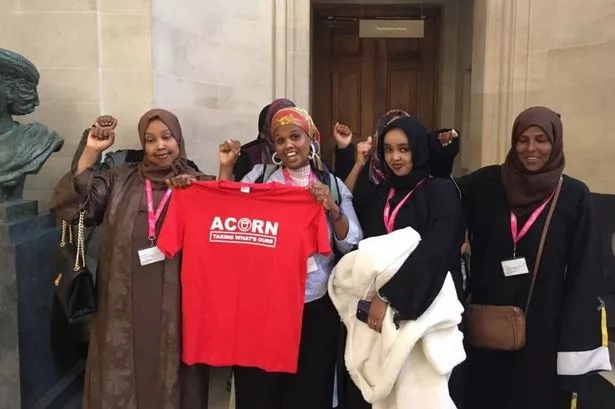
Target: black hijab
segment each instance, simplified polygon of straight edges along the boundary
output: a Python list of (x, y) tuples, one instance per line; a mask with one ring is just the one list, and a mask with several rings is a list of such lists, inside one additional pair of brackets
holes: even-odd
[[(410, 117), (402, 117), (393, 121), (383, 128), (381, 134), (381, 139), (377, 146), (377, 152), (379, 159), (383, 166), (386, 181), (398, 190), (403, 190), (408, 191), (412, 189), (422, 180), (429, 176), (429, 154), (428, 133), (425, 127), (416, 118)], [(400, 129), (407, 137), (412, 157), (413, 168), (408, 175), (400, 176), (395, 175), (389, 167), (384, 158), (384, 143), (386, 134), (393, 129)]]

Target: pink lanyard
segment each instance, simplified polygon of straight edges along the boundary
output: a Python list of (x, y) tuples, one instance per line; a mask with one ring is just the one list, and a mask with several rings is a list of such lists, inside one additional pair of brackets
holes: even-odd
[(555, 192), (554, 190), (545, 201), (538, 208), (533, 211), (529, 218), (520, 231), (518, 229), (518, 223), (516, 215), (511, 211), (510, 221), (513, 244), (513, 258), (517, 257), (516, 256), (517, 243), (524, 237), (539, 217), (544, 210), (546, 206), (552, 198)]
[(392, 214), (390, 214), (390, 201), (393, 197), (395, 193), (395, 190), (392, 186), (389, 191), (389, 192), (385, 206), (383, 216), (385, 226), (387, 233), (391, 233), (394, 229), (395, 221), (399, 212), (401, 208), (419, 186), (427, 179), (423, 179), (404, 197), (394, 209)]
[[(285, 180), (285, 184), (292, 185), (292, 181), (291, 179), (288, 171), (287, 168), (283, 168), (282, 172)], [(314, 175), (312, 171), (310, 171), (310, 173), (308, 181), (308, 186), (312, 185), (314, 182)]]
[(148, 213), (148, 238), (153, 244), (156, 237), (156, 231), (155, 233), (156, 224), (162, 213), (172, 193), (172, 189), (168, 188), (155, 211), (154, 210), (153, 197), (151, 181), (146, 178), (145, 183), (146, 196)]

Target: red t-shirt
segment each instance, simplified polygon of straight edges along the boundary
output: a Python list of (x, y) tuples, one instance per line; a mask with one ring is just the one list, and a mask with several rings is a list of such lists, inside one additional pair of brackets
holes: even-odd
[(273, 372), (296, 372), (301, 331), (308, 256), (315, 253), (329, 254), (330, 250), (328, 227), (323, 208), (306, 189), (275, 183), (249, 185), (235, 182), (195, 182), (191, 188), (174, 190), (157, 244), (166, 257), (171, 258), (183, 248), (181, 279), (182, 287), (182, 360), (188, 364), (203, 363), (215, 366), (227, 366), (234, 365), (256, 367)]

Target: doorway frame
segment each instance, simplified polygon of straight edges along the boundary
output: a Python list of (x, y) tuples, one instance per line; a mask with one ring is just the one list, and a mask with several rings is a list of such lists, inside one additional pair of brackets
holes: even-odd
[[(425, 6), (421, 7), (415, 4), (340, 4), (320, 3), (312, 2), (311, 7), (310, 38), (310, 73), (309, 77), (310, 112), (315, 113), (314, 103), (316, 92), (316, 68), (319, 63), (316, 59), (318, 55), (315, 51), (315, 38), (317, 34), (315, 28), (317, 19), (323, 16), (334, 16), (340, 18), (350, 18), (363, 19), (386, 18), (416, 19), (424, 16), (428, 19), (436, 19), (436, 41), (437, 47), (434, 51), (435, 55), (434, 63), (433, 104), (433, 123), (439, 124), (441, 117), (441, 82), (442, 66), (441, 61), (443, 30), (444, 4)], [(332, 163), (335, 143), (332, 137), (332, 123), (316, 123), (323, 137), (322, 148), (325, 161)], [(374, 118), (373, 124), (369, 124), (368, 129), (372, 129), (378, 118)], [(327, 70), (327, 67), (320, 66), (319, 70)], [(330, 118), (330, 122), (335, 118)]]

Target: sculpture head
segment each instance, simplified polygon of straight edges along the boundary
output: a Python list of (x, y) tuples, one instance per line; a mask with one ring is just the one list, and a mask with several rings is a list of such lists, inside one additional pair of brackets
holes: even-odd
[(34, 65), (24, 57), (18, 54), (8, 50), (0, 48), (0, 114), (5, 113), (12, 115), (25, 115), (33, 112), (39, 103), (37, 88), (40, 76), (38, 71)]

